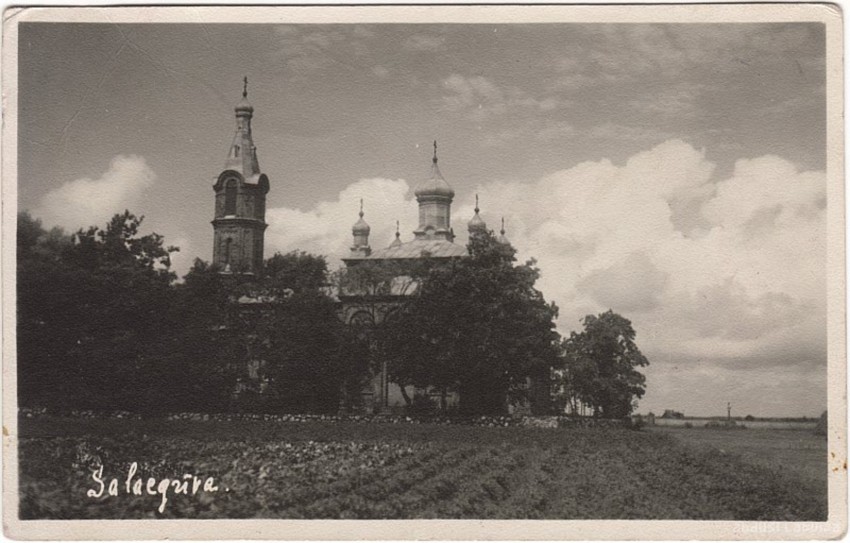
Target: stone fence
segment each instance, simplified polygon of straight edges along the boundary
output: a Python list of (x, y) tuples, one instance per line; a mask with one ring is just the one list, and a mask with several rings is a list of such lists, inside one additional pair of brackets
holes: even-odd
[(356, 414), (323, 415), (317, 414), (273, 414), (227, 413), (206, 414), (198, 413), (177, 413), (158, 415), (144, 415), (123, 411), (65, 410), (38, 408), (19, 408), (19, 415), (24, 418), (37, 418), (47, 416), (78, 418), (151, 419), (182, 421), (234, 421), (239, 422), (260, 421), (285, 423), (294, 422), (325, 422), (330, 423), (343, 422), (366, 423), (459, 425), (487, 427), (581, 428), (632, 428), (630, 419), (597, 419), (586, 417), (552, 416), (502, 416), (418, 415), (414, 416), (379, 414), (360, 415)]

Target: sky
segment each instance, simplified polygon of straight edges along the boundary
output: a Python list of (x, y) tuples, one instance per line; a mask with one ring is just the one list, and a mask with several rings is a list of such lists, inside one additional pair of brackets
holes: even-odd
[(365, 24), (361, 25), (115, 24), (22, 23), (19, 28), (18, 208), (70, 232), (104, 222), (125, 208), (145, 218), (143, 225), (181, 248), (173, 267), (182, 276), (196, 259), (212, 257), (213, 182), (221, 172), (235, 128), (233, 108), (241, 97), (243, 75), (249, 77), (248, 97), (254, 108), (253, 132), (261, 169), (270, 177), (265, 253), (299, 250), (326, 255), (333, 270), (347, 253), (361, 197), (374, 249), (390, 244), (398, 219), (404, 241), (411, 239), (417, 216), (413, 187), (428, 175), (433, 141), (437, 139), (441, 172), (456, 191), (451, 222), (462, 244), (478, 193), (482, 218), (495, 230), (504, 216), (508, 236), (522, 259), (535, 258), (542, 272), (538, 288), (561, 309), (557, 327), (564, 336), (581, 329), (581, 317), (612, 309), (633, 321), (638, 345), (651, 362), (639, 412), (675, 409), (689, 415), (724, 415), (728, 401), (737, 416), (817, 416), (826, 408), (826, 133), (824, 29), (820, 23), (756, 24)]

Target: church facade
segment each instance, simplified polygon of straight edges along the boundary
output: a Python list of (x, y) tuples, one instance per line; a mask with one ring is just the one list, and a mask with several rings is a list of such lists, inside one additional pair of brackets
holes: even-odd
[[(364, 219), (362, 204), (359, 219), (352, 227), (353, 242), (348, 255), (342, 259), (347, 269), (352, 270), (360, 266), (380, 266), (400, 272), (388, 289), (379, 292), (351, 291), (341, 288), (338, 294), (341, 305), (341, 316), (348, 325), (367, 330), (390, 318), (403, 302), (405, 296), (412, 294), (416, 287), (402, 273), (415, 262), (426, 259), (433, 264), (468, 257), (467, 246), (456, 243), (454, 230), (451, 224), (451, 207), (455, 193), (443, 176), (438, 165), (437, 145), (434, 141), (434, 152), (429, 176), (416, 185), (414, 192), (418, 205), (419, 222), (411, 240), (403, 242), (397, 228), (395, 239), (386, 247), (373, 250), (369, 243), (370, 226)], [(387, 379), (387, 369), (384, 364), (363, 393), (363, 404), (376, 411), (393, 411), (403, 409), (412, 398), (425, 395), (434, 403), (451, 407), (457, 403), (459, 397), (455, 393), (440, 397), (440, 393), (423, 390), (403, 389)], [(476, 196), (475, 214), (468, 224), (469, 236), (487, 231), (486, 223), (481, 219)], [(508, 243), (502, 230), (501, 241)]]

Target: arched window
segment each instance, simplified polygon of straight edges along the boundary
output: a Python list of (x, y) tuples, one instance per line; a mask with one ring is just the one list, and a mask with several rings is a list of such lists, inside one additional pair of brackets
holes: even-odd
[(231, 179), (226, 182), (225, 193), (225, 198), (224, 215), (236, 215), (237, 189), (237, 183), (235, 179)]
[(231, 238), (227, 238), (225, 244), (225, 265), (230, 264), (231, 260), (231, 248), (232, 240)]

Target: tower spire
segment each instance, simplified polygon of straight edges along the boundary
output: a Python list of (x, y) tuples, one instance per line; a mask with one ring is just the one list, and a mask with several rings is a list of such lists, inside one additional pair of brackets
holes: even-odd
[(247, 179), (259, 174), (260, 170), (256, 152), (256, 147), (252, 139), (252, 132), (251, 123), (254, 109), (247, 99), (247, 75), (243, 79), (242, 98), (235, 107), (236, 125), (236, 132), (226, 160), (225, 169), (234, 170), (240, 173)]
[(433, 145), (433, 154), (432, 163), (436, 165), (438, 161), (437, 152), (437, 142), (438, 141), (434, 140)]

